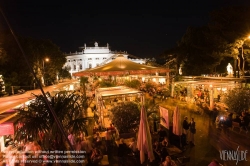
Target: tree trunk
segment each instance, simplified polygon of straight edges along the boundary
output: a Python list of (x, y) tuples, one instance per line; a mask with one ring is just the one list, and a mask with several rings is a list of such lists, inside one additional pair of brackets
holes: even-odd
[(244, 76), (244, 72), (245, 62), (244, 54), (243, 45), (242, 48), (242, 76)]
[(234, 76), (236, 79), (237, 75), (237, 69), (236, 71), (237, 65), (237, 58), (234, 58)]
[(240, 64), (241, 61), (239, 57), (237, 57), (238, 65), (238, 71), (239, 69), (238, 74), (238, 79), (240, 76), (240, 74), (242, 71)]

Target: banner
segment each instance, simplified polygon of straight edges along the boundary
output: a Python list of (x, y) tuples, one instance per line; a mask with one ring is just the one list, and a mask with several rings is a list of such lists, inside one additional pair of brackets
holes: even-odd
[(0, 124), (0, 136), (7, 135), (13, 135), (14, 133), (14, 128), (13, 123), (2, 123), (4, 124)]
[(169, 129), (169, 121), (168, 110), (166, 108), (159, 106), (160, 114), (160, 119), (161, 117), (160, 122), (160, 124), (166, 128)]

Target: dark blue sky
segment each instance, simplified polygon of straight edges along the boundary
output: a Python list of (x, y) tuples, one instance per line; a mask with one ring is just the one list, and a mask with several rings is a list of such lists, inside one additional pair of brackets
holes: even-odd
[[(16, 34), (38, 38), (45, 38), (51, 40), (60, 47), (63, 52), (73, 52), (78, 51), (78, 47), (83, 46), (85, 42), (89, 46), (93, 46), (94, 41), (99, 42), (99, 46), (104, 46), (108, 42), (113, 51), (125, 51), (136, 56), (143, 57), (154, 57), (160, 54), (166, 49), (175, 45), (185, 32), (188, 26), (198, 26), (207, 25), (209, 18), (209, 13), (214, 10), (228, 5), (249, 4), (248, 0), (230, 0), (190, 1), (181, 0), (169, 1), (171, 0), (149, 1), (114, 1), (95, 0), (83, 1), (69, 1), (45, 0), (41, 1), (27, 0), (8, 0), (4, 2), (0, 2), (1, 7), (9, 21), (13, 29)], [(6, 27), (6, 24), (0, 15), (0, 26)]]

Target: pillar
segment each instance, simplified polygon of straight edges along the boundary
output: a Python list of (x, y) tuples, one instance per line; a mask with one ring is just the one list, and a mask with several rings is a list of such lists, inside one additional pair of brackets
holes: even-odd
[(214, 97), (213, 92), (214, 94), (214, 89), (212, 85), (210, 85), (210, 110), (213, 110), (214, 106)]

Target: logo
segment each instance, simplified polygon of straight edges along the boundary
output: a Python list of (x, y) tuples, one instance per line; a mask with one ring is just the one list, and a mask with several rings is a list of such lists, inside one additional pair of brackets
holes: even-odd
[(224, 150), (220, 151), (220, 156), (221, 160), (226, 161), (236, 161), (236, 165), (237, 165), (239, 161), (247, 161), (246, 157), (248, 152), (248, 150), (241, 150), (240, 152), (239, 147), (238, 145), (236, 152), (235, 150)]

